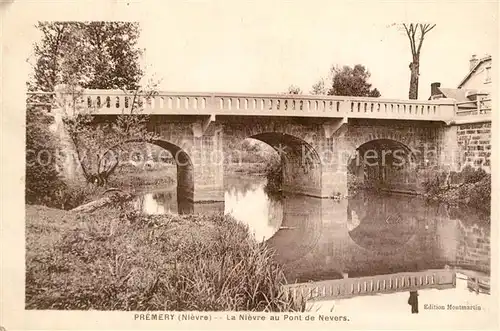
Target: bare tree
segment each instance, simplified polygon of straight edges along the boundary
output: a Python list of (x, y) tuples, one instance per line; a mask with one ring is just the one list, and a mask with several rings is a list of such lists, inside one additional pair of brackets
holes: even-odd
[(406, 34), (410, 42), (411, 51), (412, 55), (412, 61), (409, 66), (411, 72), (409, 92), (409, 99), (418, 99), (419, 72), (420, 58), (421, 50), (425, 35), (433, 29), (437, 25), (433, 24), (409, 23), (411, 24), (403, 24)]

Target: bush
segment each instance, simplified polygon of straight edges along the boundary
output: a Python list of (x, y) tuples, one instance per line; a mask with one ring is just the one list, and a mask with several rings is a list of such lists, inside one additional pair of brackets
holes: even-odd
[(469, 205), (480, 210), (487, 211), (489, 214), (491, 207), (491, 174), (486, 174), (482, 179), (472, 185), (467, 186), (461, 191), (464, 191), (464, 195), (468, 205)]
[(429, 178), (424, 184), (425, 193), (431, 199), (440, 201), (444, 201), (453, 205), (462, 204), (489, 213), (491, 205), (491, 175), (486, 173), (484, 169), (475, 169), (469, 166), (467, 166), (459, 172), (440, 172), (436, 175)]
[(454, 172), (454, 171), (450, 173), (450, 183), (453, 185), (459, 185), (463, 184), (476, 183), (482, 180), (487, 174), (483, 168), (475, 169), (468, 165), (465, 167), (459, 172)]
[(265, 176), (267, 180), (266, 187), (265, 186), (266, 192), (273, 193), (278, 192), (282, 190), (283, 178), (283, 169), (280, 160), (274, 159), (274, 158), (267, 162), (265, 170)]
[[(249, 233), (247, 227), (227, 216), (219, 215), (206, 216), (198, 215), (175, 216), (169, 215), (146, 216), (125, 210), (110, 209), (82, 216), (58, 215), (60, 224), (55, 228), (54, 217), (43, 218), (43, 211), (27, 212), (26, 309), (119, 310), (219, 311), (302, 311), (305, 307), (304, 303), (284, 299), (280, 289), (285, 280), (281, 267), (273, 262), (271, 251), (263, 244), (257, 243)], [(78, 217), (70, 226), (63, 222), (67, 217)], [(49, 239), (55, 232), (59, 232), (55, 238)]]
[(369, 188), (369, 186), (365, 184), (364, 179), (357, 176), (351, 173), (348, 173), (347, 176), (348, 196), (355, 196), (359, 191), (364, 190)]
[(432, 196), (439, 194), (439, 193), (448, 188), (449, 178), (449, 173), (444, 171), (441, 171), (436, 174), (429, 177), (423, 182), (423, 187), (426, 194)]
[(49, 129), (50, 124), (54, 121), (50, 116), (45, 115), (43, 111), (39, 108), (30, 107), (27, 111), (26, 118), (26, 160), (25, 199), (27, 204), (44, 204), (50, 206), (55, 206), (60, 203), (57, 200), (65, 186), (63, 182), (59, 177), (55, 159), (56, 151), (54, 139)]

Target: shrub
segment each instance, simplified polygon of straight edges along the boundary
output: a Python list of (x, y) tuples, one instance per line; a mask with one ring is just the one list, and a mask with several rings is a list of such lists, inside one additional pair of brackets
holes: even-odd
[(272, 193), (281, 191), (283, 182), (283, 169), (280, 160), (274, 159), (274, 158), (267, 162), (265, 170), (265, 176), (267, 180), (266, 187), (265, 186), (266, 192)]
[(363, 178), (361, 178), (351, 173), (347, 173), (347, 180), (348, 192), (349, 196), (354, 196), (361, 190), (367, 189), (368, 187), (365, 183)]
[(489, 213), (491, 208), (491, 175), (487, 173), (484, 177), (473, 185), (468, 185), (470, 186), (464, 188), (463, 190), (469, 205), (480, 210), (485, 211)]
[(475, 169), (470, 166), (467, 166), (459, 172), (440, 172), (436, 175), (430, 177), (424, 184), (425, 191), (428, 197), (435, 200), (441, 200), (453, 204), (463, 204), (469, 207), (472, 207), (488, 213), (490, 212), (491, 202), (491, 175), (486, 173), (484, 169)]
[(53, 121), (52, 117), (45, 115), (41, 108), (28, 107), (26, 117), (26, 156), (25, 199), (27, 204), (43, 204), (51, 206), (55, 206), (60, 203), (57, 200), (65, 186), (58, 174), (55, 157), (56, 153), (55, 142), (49, 127)]

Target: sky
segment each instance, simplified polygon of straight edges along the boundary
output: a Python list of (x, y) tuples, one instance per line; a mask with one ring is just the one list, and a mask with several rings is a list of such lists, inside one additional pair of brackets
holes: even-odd
[[(498, 47), (498, 5), (496, 1), (441, 2), (321, 1), (285, 1), (281, 0), (227, 1), (117, 1), (103, 0), (97, 3), (93, 1), (74, 1), (70, 3), (59, 1), (15, 1), (3, 5), (4, 19), (3, 30), (7, 32), (7, 52), (20, 60), (30, 57), (32, 45), (40, 36), (33, 26), (37, 20), (117, 20), (140, 21), (142, 29), (140, 45), (146, 49), (142, 61), (148, 76), (161, 81), (160, 89), (168, 91), (264, 93), (282, 93), (292, 84), (298, 86), (307, 94), (313, 84), (323, 77), (327, 77), (332, 65), (365, 65), (371, 73), (370, 81), (386, 98), (407, 99), (410, 73), (408, 66), (411, 60), (409, 41), (403, 32), (392, 23), (419, 22), (435, 23), (436, 27), (427, 35), (422, 48), (419, 99), (429, 98), (431, 82), (441, 82), (443, 87), (456, 87), (468, 72), (470, 55), (496, 54)], [(28, 63), (23, 63), (18, 72), (27, 76), (30, 69)]]

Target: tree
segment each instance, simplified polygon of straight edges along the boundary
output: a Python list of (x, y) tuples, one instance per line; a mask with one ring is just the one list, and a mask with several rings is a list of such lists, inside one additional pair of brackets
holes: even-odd
[[(97, 124), (92, 113), (100, 106), (95, 104), (90, 107), (61, 107), (65, 110), (72, 110), (63, 114), (63, 121), (76, 149), (86, 180), (99, 186), (106, 185), (107, 179), (115, 169), (119, 161), (115, 154), (125, 142), (153, 141), (155, 135), (147, 130), (148, 117), (140, 114), (143, 108), (143, 96), (147, 100), (155, 94), (156, 83), (150, 83), (145, 89), (139, 84), (144, 74), (138, 61), (143, 51), (136, 46), (139, 35), (139, 24), (130, 22), (40, 22), (36, 26), (42, 33), (42, 40), (34, 45), (35, 62), (33, 66), (33, 74), (27, 86), (31, 90), (53, 91), (57, 85), (64, 84), (67, 92), (71, 95), (73, 104), (82, 98), (82, 89), (120, 89), (128, 95), (128, 105), (119, 105), (128, 112)], [(113, 100), (100, 100), (104, 102), (116, 102)], [(84, 99), (83, 105), (88, 106)]]
[(26, 178), (25, 197), (26, 203), (33, 204), (42, 204), (51, 205), (56, 195), (63, 185), (59, 177), (54, 156), (56, 152), (55, 142), (48, 127), (52, 124), (51, 118), (45, 115), (43, 111), (38, 107), (30, 107), (26, 117)]
[(328, 90), (325, 84), (325, 79), (323, 78), (322, 77), (319, 81), (312, 86), (312, 89), (310, 93), (314, 95), (326, 95), (328, 92)]
[[(154, 142), (159, 136), (155, 132), (151, 132), (148, 128), (149, 116), (142, 114), (144, 107), (142, 97), (148, 102), (157, 94), (156, 84), (150, 83), (146, 88), (138, 88), (134, 91), (128, 92), (130, 106), (128, 110), (123, 109), (122, 114), (103, 121), (97, 121), (94, 115), (98, 107), (94, 105), (88, 108), (84, 107), (70, 112), (76, 115), (66, 114), (63, 119), (67, 130), (75, 147), (87, 182), (100, 186), (106, 186), (110, 175), (114, 172), (121, 160), (120, 154), (127, 151), (126, 144), (141, 144)], [(138, 150), (145, 151), (144, 146), (139, 146)], [(75, 98), (81, 97), (77, 92)]]
[(286, 93), (287, 94), (299, 95), (302, 94), (302, 89), (301, 91), (300, 87), (294, 85), (290, 85)]
[(137, 43), (140, 32), (138, 23), (130, 22), (40, 22), (35, 26), (42, 34), (41, 41), (34, 44), (34, 54), (33, 74), (28, 84), (30, 90), (53, 91), (57, 84), (71, 84), (90, 89), (123, 89), (132, 90), (137, 89), (143, 73), (139, 63), (143, 50), (137, 47)]
[(339, 66), (332, 67), (332, 86), (327, 95), (349, 96), (370, 97), (380, 97), (380, 92), (375, 88), (371, 90), (371, 84), (367, 82), (371, 75), (367, 69), (363, 65), (357, 64), (352, 68), (348, 66), (338, 67)]
[(410, 24), (403, 24), (405, 31), (410, 43), (411, 52), (412, 56), (412, 61), (409, 65), (410, 71), (411, 73), (409, 91), (409, 99), (418, 99), (418, 90), (420, 70), (419, 71), (420, 63), (420, 58), (422, 46), (424, 39), (425, 35), (433, 29), (436, 25), (416, 23), (417, 24), (412, 23)]

